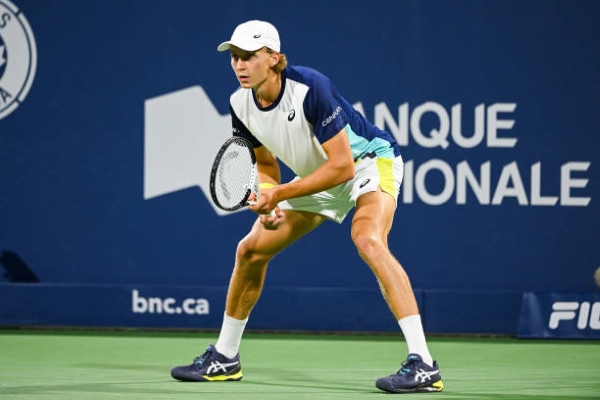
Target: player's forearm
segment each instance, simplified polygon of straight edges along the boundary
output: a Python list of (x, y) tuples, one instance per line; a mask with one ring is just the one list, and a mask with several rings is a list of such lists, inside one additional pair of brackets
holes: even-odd
[(281, 171), (277, 163), (261, 163), (257, 163), (258, 175), (259, 182), (266, 182), (271, 183), (275, 185), (279, 184), (281, 181)]
[(330, 189), (340, 184), (345, 182), (354, 177), (354, 164), (332, 165), (327, 162), (312, 173), (301, 179), (295, 180), (291, 182), (277, 186), (276, 191), (276, 198), (280, 201), (313, 194)]

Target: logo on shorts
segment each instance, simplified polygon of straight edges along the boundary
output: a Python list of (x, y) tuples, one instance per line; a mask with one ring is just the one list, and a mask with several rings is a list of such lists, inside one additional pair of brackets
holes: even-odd
[(370, 179), (368, 178), (366, 179), (362, 182), (361, 183), (359, 186), (360, 189), (361, 187), (361, 189), (367, 185), (370, 181)]
[(16, 109), (24, 100), (30, 89), (34, 79), (37, 65), (37, 53), (35, 39), (27, 20), (17, 7), (7, 0), (0, 0), (0, 119), (4, 118)]

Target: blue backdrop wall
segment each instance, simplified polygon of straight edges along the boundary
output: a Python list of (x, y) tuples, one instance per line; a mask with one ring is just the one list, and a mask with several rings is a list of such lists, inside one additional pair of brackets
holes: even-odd
[[(407, 172), (389, 245), (411, 275), (428, 331), (513, 333), (516, 329), (523, 291), (594, 292), (593, 271), (600, 265), (598, 188), (598, 96), (600, 89), (600, 3), (593, 1), (441, 1), (431, 0), (373, 1), (305, 1), (298, 3), (229, 1), (227, 7), (190, 0), (163, 2), (143, 0), (69, 1), (0, 0), (0, 246), (8, 270), (16, 268), (7, 255), (16, 255), (39, 279), (38, 283), (15, 283), (9, 272), (0, 288), (0, 298), (6, 306), (0, 313), (2, 324), (98, 325), (109, 326), (219, 327), (235, 247), (255, 217), (249, 211), (226, 215), (216, 211), (206, 193), (209, 165), (218, 145), (229, 135), (228, 97), (237, 85), (226, 54), (216, 53), (217, 44), (229, 38), (235, 25), (249, 19), (267, 19), (278, 27), (289, 63), (313, 66), (328, 75), (352, 104), (378, 125), (391, 131), (402, 144)], [(347, 220), (340, 226), (330, 222), (277, 257), (270, 267), (266, 288), (249, 328), (261, 329), (393, 330), (397, 328), (377, 290), (377, 282), (353, 249)]]

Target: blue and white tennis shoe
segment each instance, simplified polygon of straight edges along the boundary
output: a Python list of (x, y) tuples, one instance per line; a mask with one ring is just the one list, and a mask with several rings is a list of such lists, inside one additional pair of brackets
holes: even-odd
[(181, 381), (210, 382), (217, 381), (238, 381), (242, 379), (242, 373), (239, 354), (231, 359), (218, 352), (213, 345), (209, 345), (205, 352), (194, 359), (192, 364), (184, 366), (177, 366), (171, 369), (171, 373), (172, 377)]
[(384, 391), (394, 393), (436, 392), (442, 391), (444, 386), (442, 381), (437, 362), (433, 361), (433, 367), (426, 364), (418, 354), (409, 354), (406, 360), (402, 364), (401, 368), (397, 373), (381, 378), (376, 381), (376, 387)]

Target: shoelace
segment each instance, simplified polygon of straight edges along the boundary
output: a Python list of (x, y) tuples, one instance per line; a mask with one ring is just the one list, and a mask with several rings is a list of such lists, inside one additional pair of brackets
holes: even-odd
[(414, 370), (415, 366), (415, 364), (417, 361), (416, 359), (408, 358), (408, 359), (404, 361), (401, 365), (401, 369), (396, 373), (399, 375), (404, 375), (409, 373)]
[(206, 359), (212, 354), (212, 350), (210, 348), (206, 348), (208, 349), (202, 354), (193, 359), (193, 364), (203, 365), (201, 364), (203, 364), (205, 359)]

